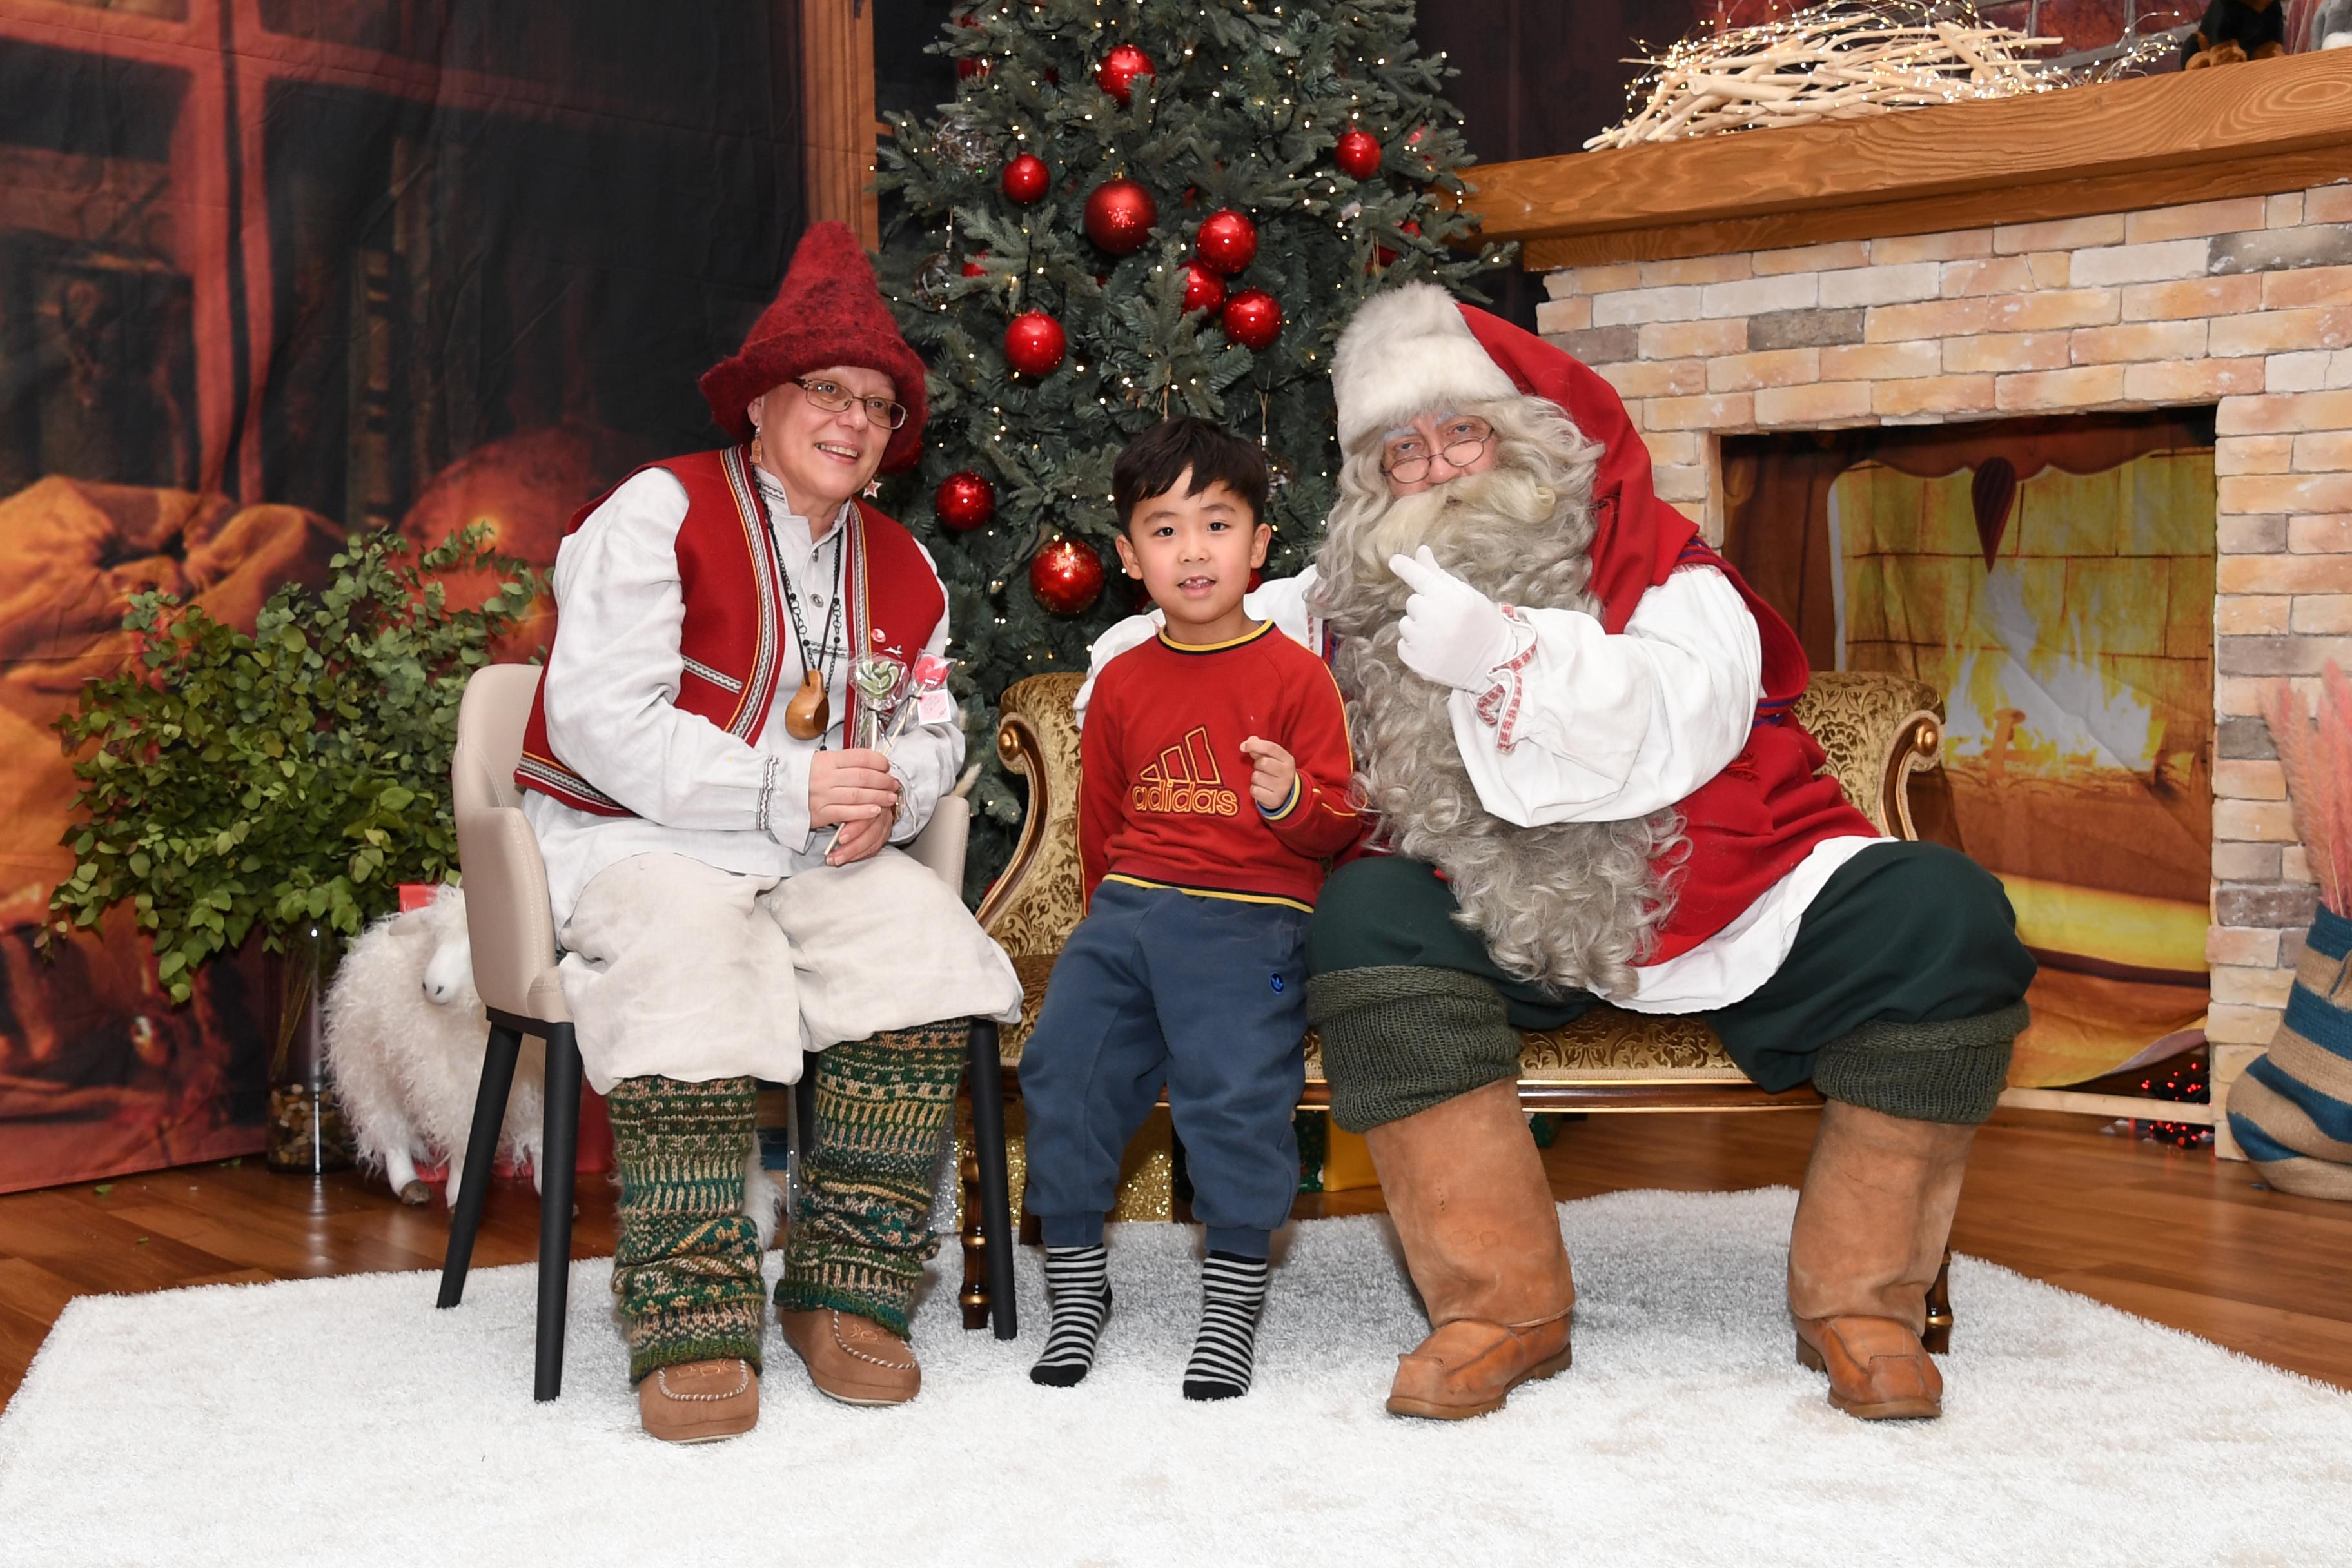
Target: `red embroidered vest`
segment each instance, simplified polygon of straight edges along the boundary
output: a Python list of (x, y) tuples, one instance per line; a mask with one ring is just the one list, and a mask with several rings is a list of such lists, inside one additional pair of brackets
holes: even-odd
[[(746, 448), (735, 447), (647, 464), (670, 473), (685, 489), (688, 504), (675, 543), (685, 607), (680, 642), (684, 666), (674, 706), (707, 720), (748, 744), (757, 741), (780, 690), (796, 687), (802, 658), (789, 647), (791, 628), (782, 580)], [(909, 658), (927, 646), (946, 610), (944, 589), (911, 534), (899, 524), (858, 500), (846, 522), (844, 594), (850, 648), (882, 647)], [(587, 812), (614, 816), (635, 815), (593, 784), (594, 759), (560, 759), (548, 737), (543, 674), (527, 723), (516, 783)], [(609, 498), (610, 492), (575, 512), (566, 528), (567, 538)]]

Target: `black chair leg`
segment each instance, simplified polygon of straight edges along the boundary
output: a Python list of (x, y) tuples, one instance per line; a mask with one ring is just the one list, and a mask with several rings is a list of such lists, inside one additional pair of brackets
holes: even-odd
[(471, 1255), (484, 1208), (521, 1040), (520, 1031), (493, 1022), (488, 1034), (467, 1152), (460, 1177), (460, 1194), (453, 1215), (436, 1306), (446, 1310), (459, 1305), (469, 1269)]
[(1018, 1338), (1018, 1320), (1009, 1199), (1009, 1180), (998, 1024), (985, 1019), (973, 1021), (971, 1032), (969, 1074), (991, 1319), (995, 1338), (1003, 1342)]
[(572, 1025), (552, 1025), (547, 1036), (543, 1145), (541, 1156), (535, 1384), (534, 1398), (544, 1403), (560, 1397), (563, 1362), (578, 1126), (583, 1066)]

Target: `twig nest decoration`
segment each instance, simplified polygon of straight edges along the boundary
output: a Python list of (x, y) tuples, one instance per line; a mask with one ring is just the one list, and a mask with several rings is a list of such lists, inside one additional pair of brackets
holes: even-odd
[(2091, 68), (2064, 68), (2032, 58), (2063, 40), (2032, 37), (1983, 21), (1969, 4), (1915, 4), (1908, 0), (1832, 0), (1769, 23), (1687, 37), (1669, 47), (1629, 89), (1629, 102), (1640, 104), (1627, 120), (1583, 143), (1588, 149), (1622, 147), (1739, 130), (1798, 125), (1942, 103), (2010, 97), (2115, 79), (2144, 67), (2171, 49), (2169, 35), (2152, 35)]

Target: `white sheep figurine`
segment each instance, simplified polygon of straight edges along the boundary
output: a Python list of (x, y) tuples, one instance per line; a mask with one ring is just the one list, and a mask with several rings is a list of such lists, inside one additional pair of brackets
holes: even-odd
[[(404, 1204), (425, 1205), (431, 1194), (415, 1173), (416, 1160), (444, 1159), (449, 1168), (445, 1200), (453, 1207), (457, 1200), (489, 1025), (474, 983), (462, 889), (442, 887), (428, 905), (374, 921), (353, 944), (340, 965), (325, 1001), (324, 1046), (363, 1169), (383, 1171)], [(543, 1044), (525, 1037), (501, 1130), (501, 1149), (529, 1160), (538, 1184), (542, 1140)]]
[[(453, 1208), (457, 1200), (489, 1026), (475, 985), (462, 888), (445, 884), (425, 907), (377, 920), (353, 944), (339, 967), (324, 1005), (324, 1046), (362, 1168), (381, 1171), (404, 1205), (428, 1203), (430, 1190), (415, 1174), (415, 1160), (442, 1158), (449, 1169), (444, 1200)], [(544, 1046), (537, 1037), (525, 1036), (501, 1130), (500, 1149), (528, 1159), (539, 1186), (543, 1139)], [(761, 1167), (755, 1137), (746, 1153), (744, 1209), (757, 1220), (761, 1249), (771, 1245), (783, 1200), (782, 1191)]]

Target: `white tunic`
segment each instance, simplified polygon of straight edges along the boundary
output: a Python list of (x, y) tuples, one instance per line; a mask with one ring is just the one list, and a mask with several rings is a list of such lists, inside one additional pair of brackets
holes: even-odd
[[(1455, 741), (1482, 805), (1495, 816), (1523, 826), (1624, 820), (1675, 805), (1721, 771), (1744, 749), (1762, 690), (1760, 637), (1752, 615), (1726, 575), (1711, 567), (1693, 565), (1644, 592), (1622, 634), (1608, 635), (1595, 617), (1570, 609), (1523, 611), (1535, 642), (1511, 746), (1478, 712), (1476, 694), (1456, 689), (1450, 705)], [(1857, 836), (1824, 841), (1724, 930), (1679, 956), (1635, 968), (1636, 991), (1606, 998), (1629, 1010), (1655, 1013), (1696, 1012), (1728, 1005), (1759, 989), (1785, 961), (1806, 910), (1834, 871), (1876, 838)], [(1312, 567), (1298, 577), (1267, 582), (1244, 598), (1244, 609), (1319, 652), (1325, 629), (1307, 605), (1316, 575)], [(1156, 613), (1114, 625), (1092, 647), (1093, 669), (1151, 636)], [(1092, 680), (1078, 694), (1080, 721)]]
[[(809, 828), (809, 770), (821, 742), (789, 737), (782, 715), (807, 665), (788, 618), (775, 700), (764, 726), (749, 744), (675, 704), (684, 664), (679, 643), (685, 608), (675, 542), (688, 505), (684, 486), (665, 470), (649, 468), (623, 483), (560, 547), (552, 574), (560, 632), (543, 684), (549, 738), (557, 754), (636, 816), (613, 818), (578, 810), (536, 790), (523, 793), (523, 809), (539, 839), (559, 931), (596, 873), (633, 855), (669, 852), (753, 877), (788, 877), (823, 864), (834, 830)], [(846, 642), (845, 616), (832, 617), (835, 552), (845, 534), (846, 503), (824, 539), (812, 541), (810, 523), (768, 496), (772, 539), (811, 638)], [(909, 728), (890, 752), (905, 807), (889, 840), (903, 845), (919, 833), (961, 769), (966, 746), (960, 724)], [(848, 703), (848, 652), (837, 647), (830, 655), (830, 728), (821, 744), (840, 749)], [(950, 638), (945, 614), (922, 652), (943, 654)], [(769, 795), (768, 832), (759, 828), (763, 787)]]

